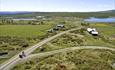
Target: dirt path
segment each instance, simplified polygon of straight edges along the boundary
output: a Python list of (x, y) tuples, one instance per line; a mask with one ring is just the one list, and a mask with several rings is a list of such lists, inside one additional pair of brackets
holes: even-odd
[[(41, 46), (54, 39), (62, 35), (71, 31), (73, 31), (81, 28), (73, 28), (75, 29), (71, 29), (60, 33), (53, 36), (42, 41), (35, 45), (24, 50), (23, 50), (27, 56), (28, 55), (32, 53), (32, 52)], [(10, 67), (15, 64), (18, 63), (16, 62), (20, 60), (19, 55), (20, 53), (21, 55), (22, 51), (18, 54), (17, 54), (13, 57), (7, 61), (0, 65), (0, 70), (9, 70), (9, 66)]]
[(40, 53), (34, 54), (32, 54), (25, 58), (26, 59), (28, 59), (34, 57), (40, 57), (38, 56), (43, 57), (46, 56), (44, 57), (58, 53), (63, 52), (74, 50), (88, 49), (94, 49), (107, 50), (115, 51), (115, 48), (111, 48), (98, 46), (80, 46), (78, 47), (71, 47), (63, 49), (56, 50), (47, 52)]

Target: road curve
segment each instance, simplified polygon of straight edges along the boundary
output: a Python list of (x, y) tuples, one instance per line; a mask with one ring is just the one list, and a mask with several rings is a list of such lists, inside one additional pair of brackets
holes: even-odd
[[(26, 52), (24, 53), (27, 55), (31, 54), (31, 53), (39, 47), (52, 40), (68, 32), (73, 31), (81, 28), (74, 28), (69, 30), (68, 30), (55, 35), (44, 40), (43, 40), (37, 44), (22, 51)], [(17, 64), (15, 63), (20, 60), (19, 55), (20, 53), (21, 55), (22, 50), (21, 52), (13, 57), (7, 61), (0, 65), (0, 70), (9, 70), (8, 67), (9, 67), (13, 64)]]
[(31, 59), (32, 58), (37, 58), (35, 57), (40, 58), (45, 57), (59, 53), (64, 52), (75, 50), (86, 49), (94, 49), (107, 50), (115, 51), (115, 48), (111, 48), (98, 46), (81, 46), (77, 47), (73, 47), (62, 49), (52, 51), (40, 53), (34, 54), (32, 54), (28, 56), (23, 59), (16, 60), (16, 62), (11, 64), (11, 65), (6, 68), (3, 69), (6, 70), (10, 69), (16, 65), (17, 64), (23, 62), (25, 62)]
[(93, 49), (106, 50), (115, 51), (115, 48), (111, 48), (99, 46), (79, 46), (75, 47), (71, 47), (57, 50), (46, 52), (34, 54), (32, 54), (26, 57), (26, 58), (23, 60), (28, 59), (35, 57), (43, 57), (46, 56), (44, 57), (48, 56), (53, 55), (57, 53), (69, 51), (75, 50), (88, 49)]

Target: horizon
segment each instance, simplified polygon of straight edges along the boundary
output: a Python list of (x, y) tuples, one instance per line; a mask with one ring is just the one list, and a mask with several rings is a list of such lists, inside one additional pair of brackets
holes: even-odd
[[(0, 11), (1, 12), (23, 12), (21, 13), (26, 12), (24, 13), (29, 12), (50, 12), (48, 13), (52, 12), (56, 13), (57, 12), (62, 13), (60, 12), (64, 13), (62, 12), (68, 13), (72, 11), (66, 11), (68, 12), (64, 11), (59, 12), (61, 11)], [(115, 9), (109, 9), (111, 10), (107, 10), (95, 11), (80, 11), (82, 12), (74, 11), (73, 14), (74, 12), (78, 13), (82, 13), (95, 12), (102, 12), (115, 10)]]
[(23, 0), (18, 1), (20, 0), (1, 0), (0, 3), (1, 3), (0, 6), (0, 12), (24, 12), (22, 11), (29, 12), (93, 12), (104, 11), (111, 10), (115, 10), (115, 1), (113, 0), (83, 0), (82, 1), (80, 0), (75, 1), (77, 0), (70, 0), (72, 1), (68, 0), (69, 1), (65, 0), (46, 0), (48, 1), (44, 0), (36, 0), (38, 1), (34, 0), (28, 0), (30, 1), (26, 0), (21, 1)]

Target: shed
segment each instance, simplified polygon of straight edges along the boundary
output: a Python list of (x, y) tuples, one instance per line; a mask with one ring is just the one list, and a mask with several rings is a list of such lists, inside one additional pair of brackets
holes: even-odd
[(57, 25), (57, 27), (59, 27), (64, 28), (65, 26), (61, 24)]

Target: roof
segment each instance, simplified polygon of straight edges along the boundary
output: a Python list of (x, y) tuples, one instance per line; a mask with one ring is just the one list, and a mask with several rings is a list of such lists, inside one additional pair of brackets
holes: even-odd
[(88, 33), (89, 32), (92, 31), (92, 28), (87, 28)]
[(58, 24), (60, 25), (56, 25), (59, 26), (65, 26), (61, 24)]
[(89, 32), (94, 31), (96, 31), (96, 28), (87, 28), (88, 33)]
[(98, 32), (96, 31), (92, 31), (91, 34), (98, 34)]

